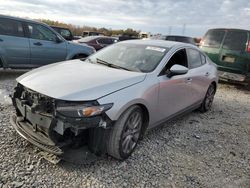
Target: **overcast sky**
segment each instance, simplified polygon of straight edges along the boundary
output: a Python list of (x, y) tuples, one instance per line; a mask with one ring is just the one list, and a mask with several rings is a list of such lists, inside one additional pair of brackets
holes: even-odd
[(183, 34), (193, 36), (202, 36), (208, 28), (223, 27), (250, 29), (250, 0), (161, 0), (0, 0), (0, 14), (3, 14), (22, 17), (50, 19), (81, 26), (85, 25), (97, 27), (103, 27), (117, 29), (121, 29), (132, 28), (138, 30), (155, 33), (170, 34)]

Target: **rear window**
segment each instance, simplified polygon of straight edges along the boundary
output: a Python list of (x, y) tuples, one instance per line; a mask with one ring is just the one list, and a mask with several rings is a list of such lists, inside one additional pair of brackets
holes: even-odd
[(240, 51), (244, 51), (246, 47), (247, 39), (247, 32), (241, 31), (228, 31), (225, 38), (223, 46), (224, 50), (225, 49)]
[(0, 18), (0, 35), (8, 35), (13, 36), (22, 37), (24, 36), (24, 32), (23, 29), (22, 24), (21, 22), (10, 19)]
[(216, 48), (220, 47), (222, 41), (225, 33), (225, 30), (209, 30), (206, 34), (204, 38), (204, 42), (203, 46), (213, 47)]

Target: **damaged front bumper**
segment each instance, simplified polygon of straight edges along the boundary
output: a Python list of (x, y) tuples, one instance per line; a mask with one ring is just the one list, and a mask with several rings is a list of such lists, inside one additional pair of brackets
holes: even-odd
[(87, 158), (94, 158), (93, 153), (98, 154), (106, 153), (106, 145), (105, 145), (107, 138), (108, 130), (113, 124), (108, 117), (104, 114), (97, 116), (86, 118), (75, 118), (63, 116), (62, 114), (56, 112), (55, 101), (47, 97), (37, 93), (30, 93), (28, 90), (29, 97), (25, 89), (17, 89), (12, 97), (13, 104), (16, 109), (16, 115), (11, 116), (11, 123), (19, 135), (20, 135), (25, 139), (42, 150), (68, 160), (75, 157), (74, 150), (80, 155), (83, 160), (87, 160)]

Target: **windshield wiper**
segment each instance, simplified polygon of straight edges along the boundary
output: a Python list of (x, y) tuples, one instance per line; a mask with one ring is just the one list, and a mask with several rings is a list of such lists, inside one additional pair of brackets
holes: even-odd
[(96, 58), (97, 63), (99, 63), (105, 65), (109, 67), (120, 69), (127, 70), (128, 71), (132, 71), (130, 69), (123, 67), (122, 67), (118, 65), (112, 64), (100, 59)]

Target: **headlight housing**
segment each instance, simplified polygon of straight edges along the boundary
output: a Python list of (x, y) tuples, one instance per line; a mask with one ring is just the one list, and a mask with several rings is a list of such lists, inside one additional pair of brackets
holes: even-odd
[(90, 117), (97, 116), (110, 109), (113, 105), (113, 103), (105, 104), (101, 105), (97, 104), (85, 103), (87, 104), (77, 104), (68, 106), (62, 105), (64, 106), (57, 106), (56, 110), (57, 112), (58, 113), (64, 116), (75, 118), (80, 118), (78, 117), (86, 118)]

